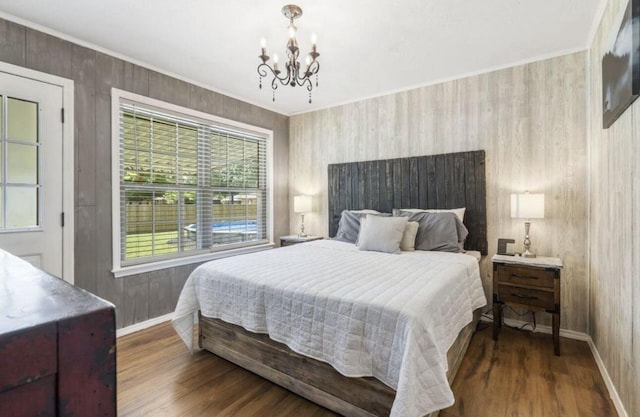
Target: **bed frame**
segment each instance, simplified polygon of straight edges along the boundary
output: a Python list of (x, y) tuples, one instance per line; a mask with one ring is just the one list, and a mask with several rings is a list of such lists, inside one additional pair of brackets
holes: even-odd
[[(356, 378), (345, 377), (328, 364), (296, 353), (283, 344), (274, 341), (265, 334), (256, 334), (221, 320), (199, 316), (199, 346), (217, 355), (297, 394), (344, 416), (363, 417), (374, 417), (389, 416), (395, 395), (395, 391), (373, 377)], [(462, 330), (454, 343), (447, 353), (448, 366), (447, 379), (452, 384), (479, 320), (481, 311), (476, 309), (473, 321)], [(435, 411), (426, 417), (436, 417), (439, 411)]]
[[(374, 161), (334, 164), (328, 166), (329, 234), (335, 236), (341, 211), (345, 209), (373, 209), (389, 213), (394, 208), (449, 208), (466, 207), (465, 224), (469, 231), (465, 246), (487, 255), (486, 224), (486, 203), (484, 151), (469, 152)], [(395, 391), (374, 378), (347, 378), (327, 364), (295, 353), (285, 345), (271, 340), (267, 335), (251, 333), (240, 327), (219, 320), (199, 316), (198, 341), (199, 346), (329, 409), (346, 416), (365, 417), (388, 416), (395, 396)], [(466, 351), (480, 316), (480, 309), (474, 312), (474, 320), (461, 331), (447, 355), (449, 364), (448, 381), (452, 383)], [(438, 416), (437, 410), (428, 417)]]

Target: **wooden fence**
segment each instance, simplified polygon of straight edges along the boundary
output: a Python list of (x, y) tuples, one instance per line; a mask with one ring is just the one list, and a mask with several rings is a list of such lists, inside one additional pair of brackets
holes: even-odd
[[(153, 214), (154, 206), (149, 202), (133, 202), (126, 205), (126, 218), (127, 234), (151, 233), (154, 220)], [(213, 217), (214, 221), (229, 221), (249, 219), (256, 219), (257, 215), (257, 205), (253, 204), (213, 204)], [(155, 203), (155, 232), (162, 232), (177, 231), (179, 227), (178, 220), (179, 209), (178, 204)], [(196, 209), (196, 204), (184, 204), (184, 213), (182, 227), (197, 222)]]

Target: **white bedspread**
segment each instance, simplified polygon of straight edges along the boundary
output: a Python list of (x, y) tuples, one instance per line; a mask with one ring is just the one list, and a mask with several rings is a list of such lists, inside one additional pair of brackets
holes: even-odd
[(284, 343), (297, 352), (329, 363), (342, 374), (353, 377), (372, 376), (398, 391), (391, 412), (392, 417), (418, 417), (454, 404), (454, 398), (446, 378), (447, 364), (446, 353), (463, 327), (472, 321), (472, 311), (486, 304), (477, 260), (471, 256), (440, 252), (404, 252), (399, 255), (359, 251), (354, 245), (336, 241), (322, 240), (278, 249), (212, 261), (197, 268), (188, 279), (180, 296), (173, 319), (173, 326), (189, 348), (193, 349), (193, 312), (200, 310), (204, 316), (218, 318), (257, 333), (268, 333), (272, 339)]

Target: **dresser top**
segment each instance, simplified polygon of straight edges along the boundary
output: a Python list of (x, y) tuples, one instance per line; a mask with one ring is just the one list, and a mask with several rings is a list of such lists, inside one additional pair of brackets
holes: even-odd
[(492, 262), (520, 265), (525, 265), (541, 267), (563, 268), (562, 260), (558, 258), (552, 257), (544, 257), (540, 256), (533, 258), (527, 258), (519, 256), (501, 255), (494, 255), (492, 258)]
[(38, 269), (22, 259), (0, 249), (0, 334), (17, 331), (49, 322), (53, 322), (82, 315), (87, 313), (104, 309), (113, 309), (113, 305), (90, 293)]

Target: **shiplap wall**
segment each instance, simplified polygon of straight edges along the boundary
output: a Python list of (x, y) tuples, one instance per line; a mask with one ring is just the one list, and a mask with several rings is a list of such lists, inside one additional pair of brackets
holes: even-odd
[[(587, 235), (587, 110), (586, 93), (588, 53), (581, 52), (529, 64), (295, 116), (290, 119), (290, 195), (309, 194), (314, 197), (315, 211), (304, 216), (307, 233), (326, 235), (328, 231), (327, 218), (327, 164), (485, 149), (486, 153), (488, 241), (490, 254), (495, 253), (498, 237), (513, 238), (518, 242), (514, 249), (522, 250), (524, 222), (510, 218), (510, 193), (528, 191), (546, 193), (546, 219), (533, 221), (531, 228), (532, 249), (539, 254), (562, 257), (565, 266), (562, 273), (562, 328), (587, 332), (588, 279), (586, 275)], [(490, 257), (482, 261), (482, 273), (485, 289), (490, 294)], [(299, 228), (299, 216), (290, 213), (291, 231)], [(549, 323), (548, 315), (541, 314), (543, 323)]]
[(590, 227), (591, 254), (590, 332), (594, 342), (619, 394), (629, 416), (640, 416), (640, 182), (640, 102), (636, 101), (608, 130), (602, 130), (602, 74), (601, 59), (604, 52), (609, 49), (611, 36), (616, 34), (620, 24), (620, 13), (626, 6), (628, 0), (609, 0), (591, 49), (590, 62), (591, 71), (590, 82), (590, 137), (591, 218)]
[(196, 265), (183, 266), (116, 279), (110, 271), (112, 267), (111, 205), (111, 87), (117, 88), (230, 119), (273, 130), (274, 170), (274, 232), (276, 237), (289, 232), (288, 207), (288, 117), (225, 96), (122, 60), (25, 27), (0, 18), (0, 60), (13, 64), (74, 80), (75, 96), (75, 284), (116, 304), (118, 328), (169, 313), (174, 309), (179, 293), (188, 275)]

